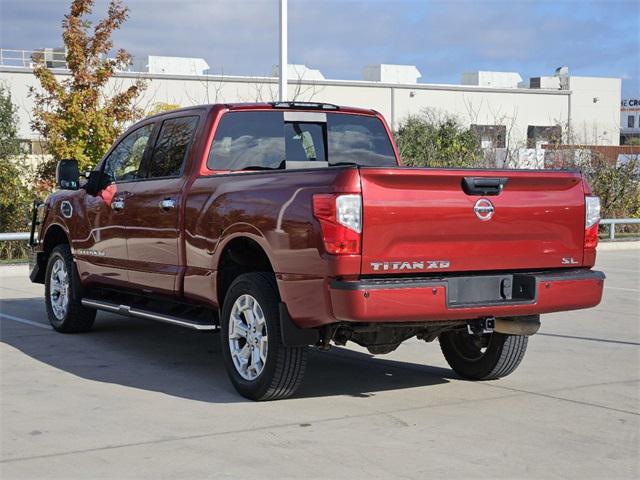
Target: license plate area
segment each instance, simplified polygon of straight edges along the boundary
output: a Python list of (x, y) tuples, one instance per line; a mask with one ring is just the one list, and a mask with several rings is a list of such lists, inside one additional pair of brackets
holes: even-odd
[(455, 277), (447, 279), (447, 302), (450, 308), (473, 307), (487, 305), (494, 305), (524, 303), (530, 303), (536, 300), (536, 283), (534, 275), (518, 274), (505, 274), (503, 275), (471, 276), (465, 277)]

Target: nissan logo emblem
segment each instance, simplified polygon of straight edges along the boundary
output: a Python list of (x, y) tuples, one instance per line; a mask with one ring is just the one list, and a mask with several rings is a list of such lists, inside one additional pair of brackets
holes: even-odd
[(480, 220), (485, 221), (489, 220), (493, 215), (495, 210), (493, 204), (487, 199), (483, 198), (478, 200), (475, 204), (474, 209), (475, 214)]

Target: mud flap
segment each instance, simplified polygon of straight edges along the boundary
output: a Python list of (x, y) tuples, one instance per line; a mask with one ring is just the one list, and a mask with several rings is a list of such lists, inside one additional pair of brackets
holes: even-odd
[(296, 326), (290, 318), (287, 307), (284, 303), (279, 303), (279, 309), (280, 325), (281, 339), (284, 345), (288, 347), (298, 347), (318, 344), (319, 339), (319, 333), (317, 329), (303, 329)]
[(44, 284), (45, 280), (45, 274), (46, 266), (45, 264), (46, 258), (43, 252), (34, 252), (32, 248), (30, 248), (28, 253), (29, 265), (29, 276), (31, 283), (37, 283)]

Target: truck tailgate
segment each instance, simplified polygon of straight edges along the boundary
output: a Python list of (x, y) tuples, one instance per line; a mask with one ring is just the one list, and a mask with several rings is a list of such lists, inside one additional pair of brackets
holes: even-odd
[[(584, 192), (580, 173), (555, 171), (493, 171), (402, 168), (360, 168), (363, 202), (362, 275), (432, 273), (458, 271), (483, 271), (575, 267), (582, 263), (584, 235)], [(478, 190), (466, 188), (480, 179), (503, 183), (497, 194), (478, 194)]]

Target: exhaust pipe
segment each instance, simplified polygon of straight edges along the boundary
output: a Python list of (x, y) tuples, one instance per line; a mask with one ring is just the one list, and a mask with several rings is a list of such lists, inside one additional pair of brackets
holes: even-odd
[(530, 316), (509, 317), (495, 318), (495, 324), (494, 331), (500, 333), (508, 335), (529, 336), (534, 334), (540, 329), (540, 315), (532, 315)]

